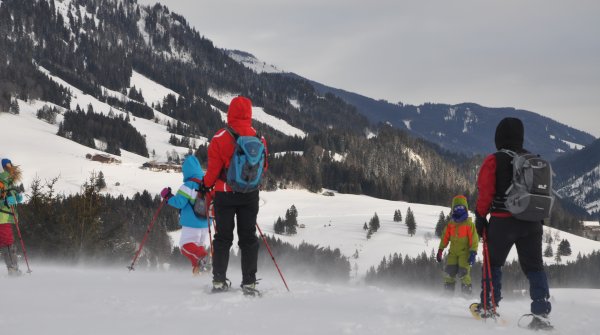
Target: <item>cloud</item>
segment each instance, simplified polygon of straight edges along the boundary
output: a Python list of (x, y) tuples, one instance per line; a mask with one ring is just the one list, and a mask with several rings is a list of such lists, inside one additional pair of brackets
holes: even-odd
[(540, 0), (523, 1), (511, 0), (402, 1), (316, 0), (293, 1), (277, 0), (192, 2), (181, 0), (163, 0), (164, 4), (174, 11), (181, 13), (204, 35), (220, 47), (244, 50), (252, 53), (262, 60), (320, 82), (373, 97), (418, 104), (425, 102), (457, 103), (467, 101), (493, 106), (510, 106), (527, 109), (545, 115), (599, 136), (600, 91), (600, 21), (596, 18), (600, 10), (600, 1), (567, 2)]

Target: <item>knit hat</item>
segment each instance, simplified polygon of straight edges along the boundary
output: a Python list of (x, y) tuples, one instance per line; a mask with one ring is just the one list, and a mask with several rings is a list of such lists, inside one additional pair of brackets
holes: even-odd
[(462, 195), (458, 195), (453, 198), (452, 203), (452, 219), (456, 222), (461, 222), (467, 219), (468, 217), (468, 203), (466, 197)]
[(3, 169), (6, 169), (6, 166), (9, 164), (13, 165), (12, 164), (11, 160), (5, 158), (1, 160), (1, 164)]
[(495, 136), (495, 143), (497, 150), (505, 149), (514, 150), (519, 150), (523, 148), (524, 138), (524, 125), (520, 119), (508, 117), (501, 120), (496, 129)]

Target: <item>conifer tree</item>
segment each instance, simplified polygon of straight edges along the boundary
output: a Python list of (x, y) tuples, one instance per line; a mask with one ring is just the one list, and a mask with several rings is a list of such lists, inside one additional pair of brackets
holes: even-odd
[(552, 257), (554, 256), (551, 244), (549, 243), (548, 243), (544, 251), (544, 257)]
[(569, 241), (567, 239), (563, 239), (559, 244), (557, 252), (559, 254), (562, 256), (570, 256), (572, 253)]
[(278, 218), (274, 224), (274, 232), (277, 234), (284, 234), (285, 232), (285, 227), (283, 221), (281, 217), (278, 217)]
[(380, 222), (377, 213), (375, 213), (373, 217), (370, 219), (369, 224), (369, 230), (373, 233), (377, 232), (380, 227)]
[(394, 216), (393, 218), (394, 222), (401, 222), (402, 220), (402, 215), (400, 210), (399, 209), (394, 212)]
[(417, 225), (415, 220), (414, 215), (410, 207), (409, 207), (407, 211), (405, 223), (407, 225), (408, 229), (408, 234), (412, 237), (416, 232), (416, 225)]
[(448, 222), (446, 218), (446, 216), (443, 211), (441, 211), (436, 225), (435, 228), (435, 235), (439, 238), (441, 238), (444, 230)]

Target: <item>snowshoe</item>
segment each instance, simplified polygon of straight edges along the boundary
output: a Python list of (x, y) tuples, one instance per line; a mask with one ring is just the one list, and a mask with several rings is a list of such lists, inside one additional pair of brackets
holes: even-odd
[(455, 282), (445, 282), (444, 285), (444, 295), (448, 296), (452, 296), (454, 294), (455, 286)]
[(484, 309), (483, 306), (482, 307), (480, 303), (474, 303), (469, 306), (469, 309), (474, 318), (478, 320), (490, 319), (496, 319), (500, 317), (499, 313), (495, 312), (494, 310), (488, 309)]
[(462, 284), (461, 287), (461, 291), (464, 296), (471, 296), (472, 294), (472, 285), (470, 284)]
[(245, 296), (259, 297), (261, 296), (261, 292), (260, 291), (256, 289), (256, 284), (257, 286), (258, 282), (254, 282), (254, 283), (247, 284), (243, 284), (241, 285), (242, 291)]
[(207, 256), (202, 259), (199, 261), (200, 272), (210, 272), (212, 269), (211, 259)]
[(229, 290), (231, 286), (231, 282), (227, 279), (223, 280), (225, 281), (221, 281), (213, 280), (212, 285), (213, 283), (212, 292), (215, 293), (224, 292)]
[(13, 267), (9, 267), (8, 270), (8, 276), (11, 277), (18, 277), (22, 275), (22, 271), (17, 268)]
[[(524, 314), (519, 320), (519, 327), (534, 330), (539, 330), (550, 331), (554, 329), (547, 316), (548, 315)], [(531, 321), (526, 325), (522, 324), (522, 321), (531, 316)]]

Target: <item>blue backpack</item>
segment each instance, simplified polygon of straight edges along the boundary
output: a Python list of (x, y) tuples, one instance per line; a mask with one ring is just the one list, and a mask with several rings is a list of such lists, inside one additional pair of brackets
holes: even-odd
[(235, 141), (235, 149), (230, 161), (226, 176), (226, 182), (235, 192), (248, 193), (257, 190), (260, 185), (265, 163), (265, 147), (259, 135), (253, 136), (241, 136), (228, 126), (227, 131), (231, 134)]

